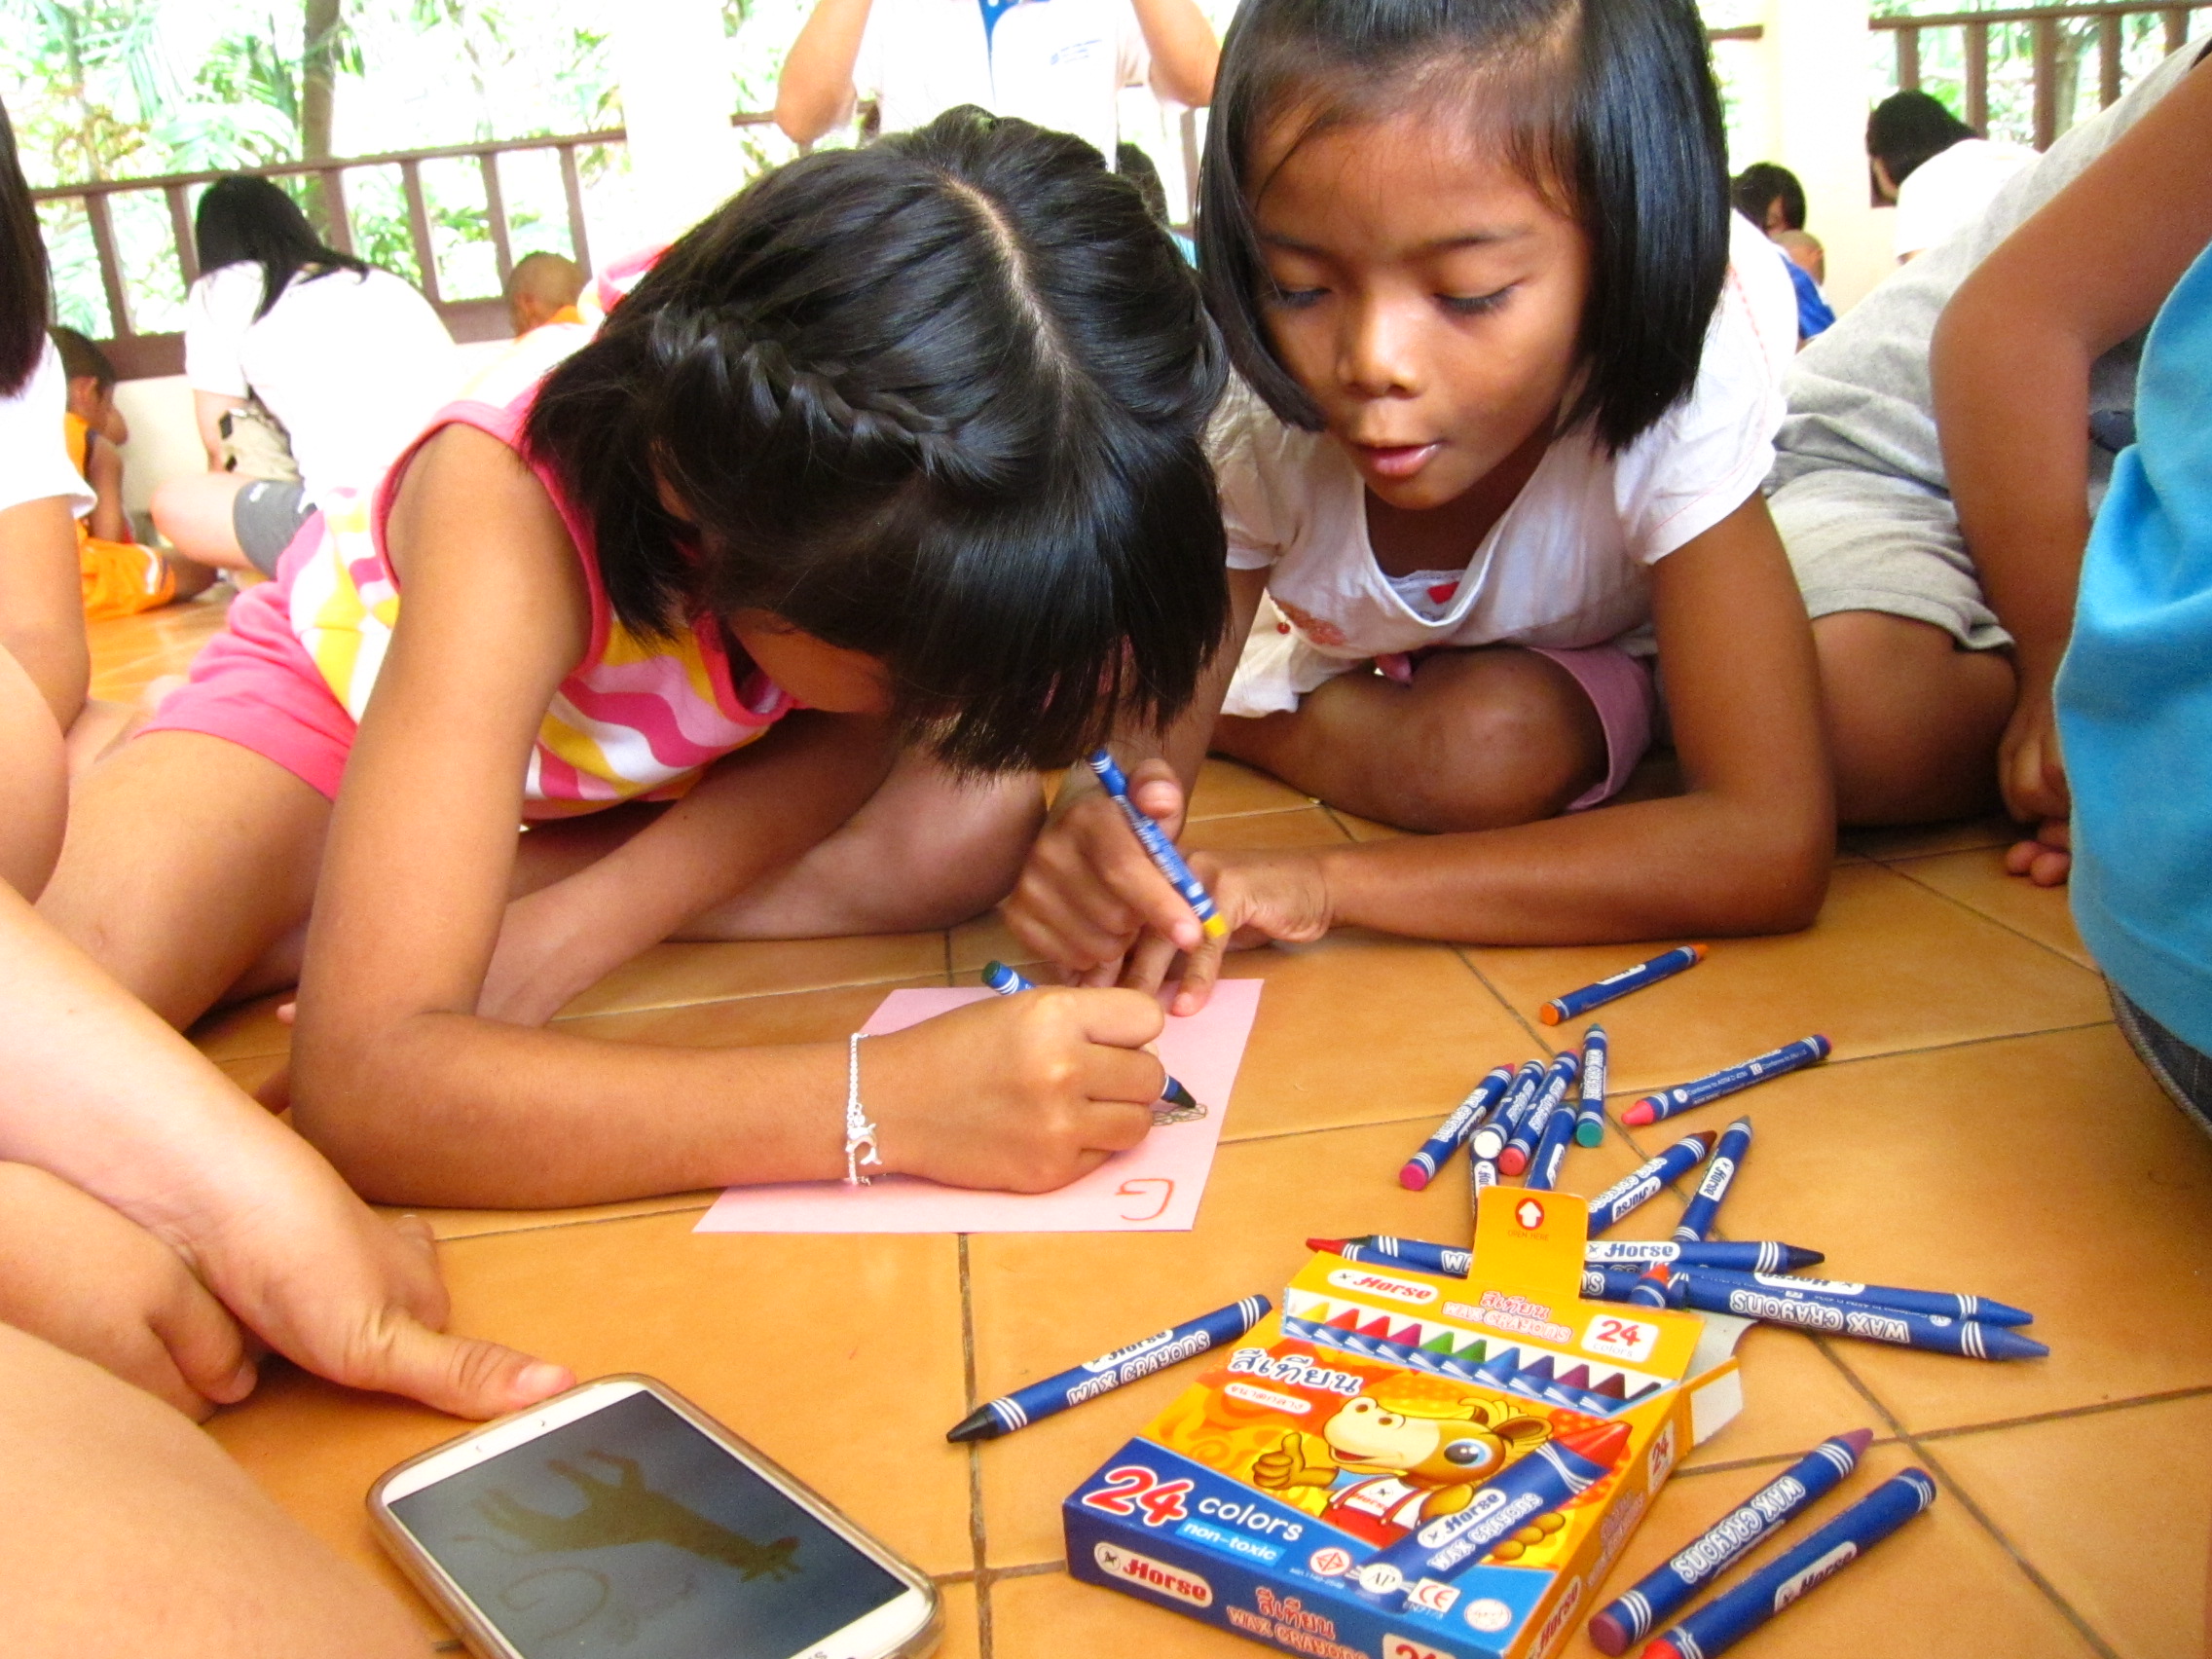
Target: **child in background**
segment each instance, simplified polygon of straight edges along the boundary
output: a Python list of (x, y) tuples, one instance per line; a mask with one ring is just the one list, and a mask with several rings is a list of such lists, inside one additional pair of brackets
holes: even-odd
[(576, 303), (584, 282), (584, 274), (573, 261), (542, 250), (526, 255), (514, 265), (504, 291), (513, 334), (518, 339), (548, 323), (581, 322)]
[(523, 1206), (583, 1202), (745, 1182), (853, 1176), (866, 1163), (962, 1185), (1048, 1189), (1145, 1135), (1164, 1073), (1143, 1047), (1162, 1025), (1154, 1001), (1125, 991), (1000, 999), (876, 1040), (707, 1049), (620, 1044), (537, 1028), (574, 993), (658, 940), (801, 937), (947, 926), (1004, 894), (1043, 812), (1034, 772), (1069, 762), (1119, 723), (1152, 727), (1180, 714), (1227, 625), (1220, 520), (1201, 436), (1223, 371), (1191, 274), (1136, 195), (1077, 139), (967, 108), (865, 149), (815, 153), (758, 180), (668, 250), (581, 347), (544, 377), (450, 406), (388, 474), (372, 509), (338, 513), (291, 546), (277, 580), (247, 595), (147, 731), (85, 780), (46, 910), (174, 1024), (225, 998), (287, 982), (304, 945), (291, 1088), (295, 1123), (364, 1191), (393, 1201)]
[(128, 426), (113, 397), (117, 375), (111, 362), (95, 344), (77, 331), (58, 327), (49, 330), (59, 352), (68, 387), (68, 412), (64, 421), (65, 442), (72, 463), (95, 498), (91, 513), (77, 523), (85, 615), (89, 621), (105, 620), (154, 608), (199, 594), (215, 580), (216, 571), (182, 557), (136, 545), (123, 503), (123, 467), (120, 446), (129, 440)]
[(1736, 209), (1762, 230), (1785, 257), (1797, 301), (1799, 342), (1809, 340), (1834, 324), (1835, 316), (1819, 286), (1825, 278), (1825, 250), (1819, 240), (1805, 233), (1806, 203), (1801, 181), (1787, 167), (1764, 162), (1751, 165), (1733, 180), (1730, 193)]
[[(1139, 805), (1173, 828), (1206, 742), (1335, 806), (1426, 834), (1309, 851), (1199, 854), (1192, 862), (1233, 928), (1250, 939), (1309, 940), (1345, 923), (1425, 938), (1534, 944), (1779, 931), (1807, 926), (1822, 903), (1834, 827), (1807, 621), (1760, 495), (1795, 329), (1772, 252), (1728, 207), (1717, 103), (1699, 19), (1684, 0), (1250, 0), (1230, 33), (1202, 181), (1201, 276), (1236, 365), (1254, 392), (1228, 404), (1214, 430), (1239, 628), (1260, 619), (1164, 747), (1127, 739)], [(1065, 789), (1007, 912), (1028, 945), (1093, 980), (1111, 980), (1147, 925), (1128, 981), (1157, 984), (1178, 950), (1191, 952), (1178, 1010), (1203, 1001), (1220, 954), (1082, 772)], [(1621, 789), (1651, 740), (1659, 714), (1654, 650), (1686, 788), (1679, 795), (1591, 811)]]

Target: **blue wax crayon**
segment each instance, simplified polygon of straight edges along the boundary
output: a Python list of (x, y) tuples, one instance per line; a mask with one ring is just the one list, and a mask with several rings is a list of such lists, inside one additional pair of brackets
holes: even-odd
[(980, 1406), (945, 1436), (954, 1443), (995, 1438), (1243, 1336), (1272, 1309), (1268, 1297), (1255, 1295)]
[(1471, 1192), (1478, 1199), (1482, 1191), (1497, 1185), (1497, 1167), (1493, 1161), (1479, 1158), (1470, 1161)]
[[(1160, 1096), (1171, 1104), (1172, 1111), (1155, 1111), (1155, 1124), (1186, 1122), (1203, 1118), (1207, 1111), (1184, 1085), (1168, 1075)], [(987, 963), (982, 971), (983, 981), (988, 988), (1002, 996), (1009, 996), (1036, 988), (1035, 984), (1015, 970), (994, 959)]]
[(1666, 1631), (1645, 1649), (1644, 1659), (1714, 1659), (1929, 1507), (1936, 1498), (1936, 1487), (1924, 1469), (1909, 1468), (1887, 1481), (1791, 1549)]
[(1642, 1126), (1778, 1077), (1821, 1062), (1831, 1051), (1829, 1040), (1817, 1034), (1741, 1063), (1641, 1099), (1624, 1110), (1620, 1118), (1625, 1126)]
[(1708, 948), (1700, 943), (1678, 947), (1548, 1002), (1537, 1013), (1540, 1022), (1553, 1026), (1690, 968), (1703, 959)]
[(1582, 1273), (1581, 1292), (1585, 1299), (1626, 1303), (1642, 1276), (1639, 1269), (1631, 1267), (1586, 1265)]
[(1702, 1269), (1700, 1276), (1720, 1282), (1741, 1284), (1779, 1294), (1812, 1296), (1827, 1301), (1854, 1302), (1897, 1310), (1975, 1321), (1985, 1325), (2009, 1327), (2033, 1323), (2033, 1313), (1993, 1300), (1961, 1293), (1938, 1292), (1854, 1282), (1768, 1274), (1760, 1272), (1729, 1271), (1714, 1264)]
[(1671, 1306), (1670, 1287), (1672, 1273), (1666, 1263), (1654, 1263), (1643, 1272), (1630, 1288), (1626, 1299), (1630, 1304), (1663, 1309)]
[(1128, 795), (1126, 780), (1107, 750), (1101, 749), (1089, 756), (1089, 766), (1120, 809), (1156, 867), (1193, 909), (1206, 938), (1220, 938), (1228, 928), (1203, 885), (1199, 883), (1172, 842), (1154, 820), (1137, 808)]
[(1517, 1124), (1534, 1098), (1544, 1076), (1544, 1062), (1532, 1059), (1523, 1063), (1516, 1073), (1502, 1101), (1489, 1119), (1475, 1127), (1468, 1140), (1470, 1157), (1475, 1160), (1495, 1162)]
[(1442, 1165), (1468, 1137), (1505, 1092), (1514, 1075), (1511, 1066), (1500, 1066), (1488, 1073), (1402, 1167), (1399, 1178), (1403, 1188), (1419, 1192), (1435, 1177)]
[(1589, 1232), (1592, 1238), (1602, 1235), (1658, 1193), (1666, 1184), (1700, 1163), (1710, 1152), (1717, 1137), (1709, 1131), (1699, 1131), (1674, 1144), (1589, 1202)]
[(1720, 1270), (1684, 1269), (1674, 1275), (1675, 1305), (1699, 1310), (1721, 1312), (1818, 1332), (1980, 1359), (1997, 1360), (2045, 1357), (2049, 1347), (2010, 1328), (1899, 1309), (1873, 1303), (1832, 1299), (1765, 1287), (1744, 1275), (1731, 1275)]
[(1603, 1142), (1604, 1127), (1604, 1101), (1609, 1055), (1608, 1042), (1604, 1027), (1594, 1024), (1585, 1031), (1581, 1059), (1582, 1073), (1578, 1100), (1579, 1110), (1573, 1134), (1578, 1145), (1595, 1146)]
[(1592, 1264), (1645, 1265), (1654, 1261), (1668, 1261), (1671, 1265), (1714, 1267), (1751, 1272), (1786, 1272), (1820, 1264), (1825, 1259), (1820, 1251), (1772, 1240), (1743, 1241), (1709, 1241), (1689, 1245), (1673, 1240), (1593, 1240), (1585, 1246), (1585, 1262)]
[(1563, 1102), (1553, 1113), (1531, 1154), (1524, 1184), (1529, 1190), (1547, 1191), (1556, 1189), (1567, 1152), (1573, 1141), (1577, 1120), (1574, 1112)]
[(1615, 1421), (1577, 1430), (1543, 1443), (1483, 1485), (1460, 1511), (1428, 1523), (1387, 1546), (1353, 1570), (1361, 1594), (1392, 1609), (1403, 1608), (1409, 1589), (1423, 1579), (1447, 1580), (1480, 1561), (1508, 1536), (1604, 1479), (1629, 1443), (1630, 1425)]
[(1509, 1176), (1522, 1174), (1529, 1166), (1531, 1154), (1565, 1100), (1566, 1092), (1579, 1072), (1579, 1059), (1571, 1051), (1556, 1056), (1545, 1070), (1539, 1089), (1512, 1130), (1497, 1160), (1502, 1173)]
[(1674, 1232), (1674, 1240), (1685, 1243), (1705, 1242), (1716, 1218), (1719, 1207), (1739, 1170), (1753, 1134), (1749, 1117), (1736, 1120), (1725, 1131), (1693, 1197)]
[(1691, 1598), (1701, 1586), (1714, 1578), (1855, 1470), (1873, 1434), (1862, 1428), (1828, 1439), (1592, 1618), (1588, 1629), (1594, 1644), (1606, 1655), (1621, 1655)]

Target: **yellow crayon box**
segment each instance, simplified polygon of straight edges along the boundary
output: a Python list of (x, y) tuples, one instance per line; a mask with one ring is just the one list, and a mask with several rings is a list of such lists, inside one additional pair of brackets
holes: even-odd
[(1062, 1513), (1071, 1573), (1292, 1652), (1340, 1659), (1538, 1659), (1557, 1650), (1680, 1456), (1734, 1418), (1742, 1404), (1733, 1321), (1581, 1299), (1587, 1204), (1571, 1194), (1493, 1188), (1480, 1207), (1471, 1273), (1463, 1279), (1316, 1255), (1287, 1286), (1280, 1314), (1262, 1322), (1068, 1497)]

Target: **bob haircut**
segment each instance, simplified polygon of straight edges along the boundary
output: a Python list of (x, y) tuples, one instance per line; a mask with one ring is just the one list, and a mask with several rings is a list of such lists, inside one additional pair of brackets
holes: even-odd
[(1226, 371), (1189, 269), (1131, 185), (1081, 140), (966, 106), (863, 149), (817, 152), (763, 176), (674, 244), (585, 345), (543, 382), (524, 436), (592, 529), (608, 602), (631, 630), (665, 637), (686, 622), (751, 608), (888, 665), (901, 733), (968, 774), (1065, 765), (1125, 720), (1164, 725), (1184, 709), (1228, 625), (1224, 531), (1201, 437)]
[(1899, 185), (1925, 163), (1962, 141), (1980, 136), (1973, 128), (1955, 117), (1941, 101), (1923, 91), (1900, 91), (1878, 103), (1870, 114), (1866, 133), (1867, 155), (1884, 163), (1894, 185)]
[(29, 186), (19, 165), (14, 134), (4, 105), (0, 105), (0, 397), (14, 397), (29, 381), (45, 352), (50, 285), (48, 258)]
[(1225, 41), (1201, 178), (1200, 267), (1204, 289), (1235, 367), (1285, 423), (1317, 431), (1321, 412), (1275, 356), (1262, 318), (1270, 291), (1254, 208), (1269, 180), (1251, 176), (1259, 145), (1274, 122), (1298, 121), (1298, 142), (1328, 127), (1359, 124), (1418, 108), (1498, 149), (1516, 171), (1581, 225), (1592, 251), (1591, 283), (1577, 343), (1582, 384), (1561, 430), (1587, 423), (1602, 445), (1617, 453), (1658, 421), (1692, 386), (1728, 263), (1728, 188), (1720, 112), (1704, 32), (1691, 0), (1245, 0)]
[(1735, 207), (1764, 231), (1768, 206), (1780, 201), (1786, 229), (1803, 232), (1807, 216), (1806, 200), (1801, 182), (1791, 170), (1772, 162), (1753, 163), (1733, 180), (1732, 197)]
[(298, 272), (308, 269), (310, 281), (344, 269), (364, 276), (370, 268), (365, 262), (323, 244), (293, 199), (269, 179), (236, 173), (216, 180), (203, 195), (196, 210), (195, 239), (198, 260), (203, 273), (249, 260), (262, 266), (265, 286), (254, 319), (267, 315)]

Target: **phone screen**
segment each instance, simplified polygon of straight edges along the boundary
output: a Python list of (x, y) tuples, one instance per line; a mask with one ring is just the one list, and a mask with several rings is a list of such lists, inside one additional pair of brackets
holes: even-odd
[(627, 1659), (786, 1659), (903, 1594), (907, 1587), (652, 1396), (640, 1392), (389, 1504), (390, 1511), (517, 1648), (534, 1659), (619, 1654)]

